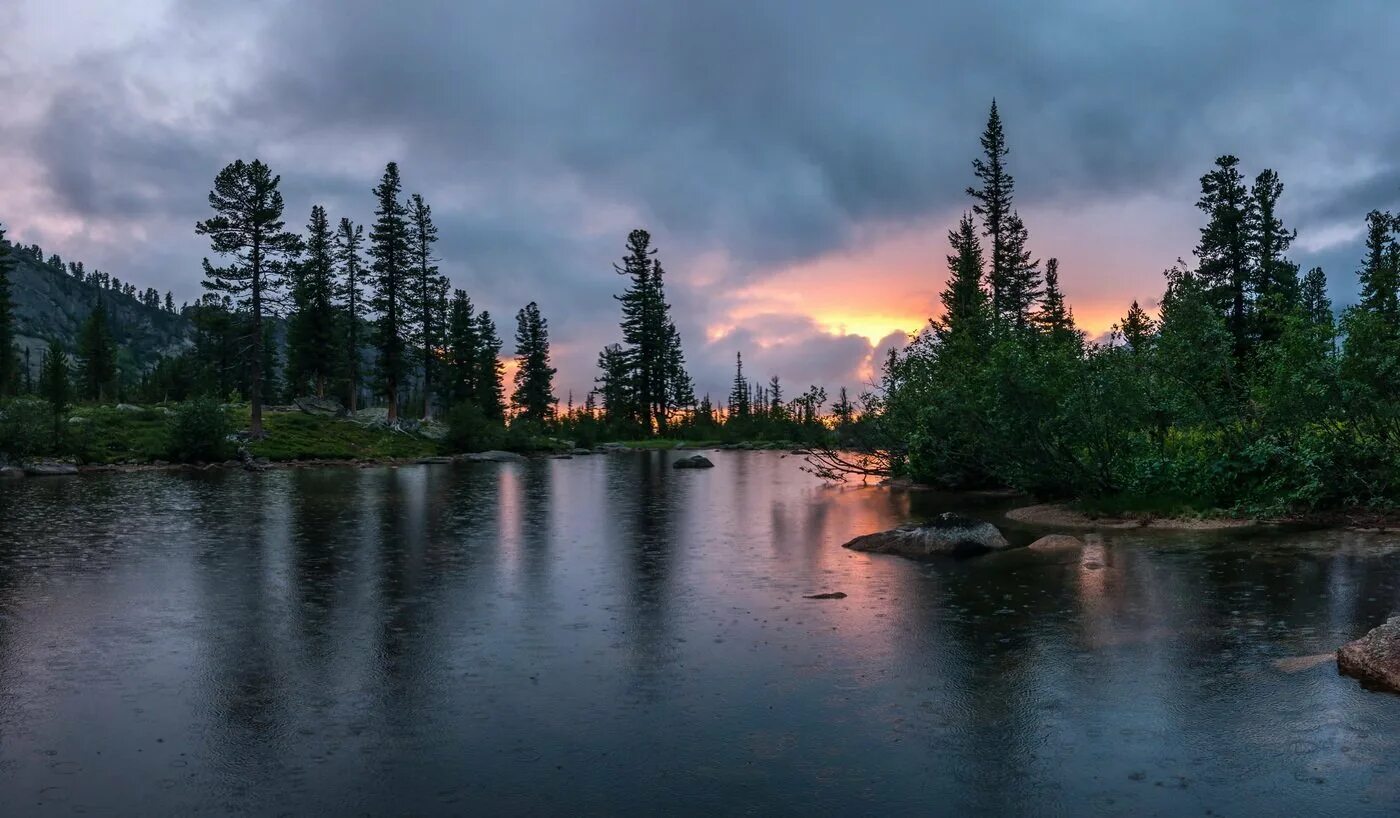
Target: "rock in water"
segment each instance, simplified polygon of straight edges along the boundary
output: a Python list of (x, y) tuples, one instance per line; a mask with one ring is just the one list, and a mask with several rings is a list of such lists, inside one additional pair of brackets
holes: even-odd
[(1358, 679), (1365, 683), (1394, 692), (1400, 692), (1400, 614), (1394, 614), (1389, 619), (1360, 638), (1346, 644), (1337, 651), (1337, 663), (1340, 672)]
[(472, 462), (519, 462), (527, 459), (522, 455), (511, 452), (495, 450), (465, 454), (459, 456), (461, 460)]
[(1070, 550), (1083, 547), (1084, 543), (1076, 537), (1062, 534), (1052, 534), (1038, 539), (1029, 545), (1030, 550), (1045, 551)]
[(953, 513), (945, 513), (927, 524), (903, 526), (888, 531), (865, 535), (847, 542), (844, 547), (863, 552), (889, 554), (918, 558), (942, 556), (970, 556), (1009, 548), (1010, 544), (996, 527), (989, 523)]
[(839, 599), (843, 599), (847, 597), (846, 593), (837, 591), (839, 592), (832, 592), (820, 593), (812, 595), (807, 595), (803, 597), (806, 599), (818, 600)]
[(30, 476), (51, 476), (74, 475), (78, 473), (76, 465), (72, 463), (60, 462), (37, 462), (25, 465), (24, 472)]
[(702, 469), (715, 467), (712, 462), (702, 455), (697, 454), (691, 456), (682, 458), (674, 462), (673, 468), (680, 469)]

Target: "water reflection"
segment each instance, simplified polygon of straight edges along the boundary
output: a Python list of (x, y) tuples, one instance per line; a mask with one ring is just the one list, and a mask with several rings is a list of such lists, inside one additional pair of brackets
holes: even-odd
[[(911, 812), (1116, 814), (1202, 812), (1388, 814), (1400, 792), (1400, 699), (1365, 692), (1323, 662), (1282, 662), (1326, 652), (1381, 620), (1400, 600), (1398, 544), (1368, 536), (1268, 531), (1206, 536), (1118, 532), (1073, 554), (1012, 553), (973, 561), (924, 564), (848, 552), (838, 546), (849, 537), (972, 502), (931, 493), (820, 485), (778, 453), (715, 452), (713, 471), (673, 471), (669, 451), (521, 463), (243, 473), (152, 474), (0, 484), (0, 801), (25, 814), (100, 812), (564, 813)], [(803, 595), (838, 589), (847, 599), (814, 602)]]

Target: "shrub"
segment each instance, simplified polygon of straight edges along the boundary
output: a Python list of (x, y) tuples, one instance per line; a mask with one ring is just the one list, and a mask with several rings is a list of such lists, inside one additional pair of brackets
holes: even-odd
[(231, 448), (227, 440), (231, 427), (227, 414), (218, 401), (208, 398), (196, 398), (178, 405), (171, 420), (169, 431), (168, 453), (171, 459), (182, 462), (223, 460), (229, 456)]
[(500, 448), (505, 443), (505, 430), (502, 424), (487, 417), (475, 403), (465, 402), (455, 406), (449, 411), (447, 419), (448, 430), (445, 440), (447, 447), (454, 452), (477, 452)]
[(53, 413), (48, 403), (42, 400), (31, 398), (17, 398), (0, 406), (0, 461), (10, 458), (18, 460), (50, 452), (54, 445)]

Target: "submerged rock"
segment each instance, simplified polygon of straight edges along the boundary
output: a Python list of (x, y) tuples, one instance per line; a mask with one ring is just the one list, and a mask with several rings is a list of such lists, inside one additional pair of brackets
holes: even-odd
[(1385, 622), (1361, 637), (1341, 647), (1336, 653), (1339, 672), (1358, 679), (1367, 684), (1395, 692), (1400, 692), (1400, 614), (1394, 614)]
[(497, 450), (487, 450), (489, 451), (471, 453), (460, 455), (460, 459), (469, 462), (520, 462), (526, 459), (524, 456), (517, 453)]
[(1042, 537), (1031, 543), (1028, 547), (1033, 550), (1042, 551), (1055, 551), (1081, 548), (1086, 544), (1075, 536), (1061, 534), (1053, 534)]
[(575, 448), (570, 451), (570, 453), (576, 456), (583, 456), (595, 454), (594, 450), (585, 448)]
[(843, 592), (829, 592), (810, 595), (804, 595), (805, 599), (819, 600), (838, 599), (842, 599), (847, 598), (847, 594)]
[(887, 531), (864, 535), (848, 542), (843, 546), (860, 552), (891, 554), (915, 558), (943, 556), (970, 556), (1010, 548), (1010, 544), (996, 527), (989, 523), (953, 513), (945, 513), (927, 524), (903, 526)]
[(24, 467), (24, 474), (31, 476), (52, 476), (75, 475), (79, 472), (76, 464), (63, 462), (36, 462), (28, 464)]
[(699, 454), (697, 454), (679, 459), (673, 463), (673, 468), (678, 469), (698, 469), (713, 468), (714, 464), (707, 458)]

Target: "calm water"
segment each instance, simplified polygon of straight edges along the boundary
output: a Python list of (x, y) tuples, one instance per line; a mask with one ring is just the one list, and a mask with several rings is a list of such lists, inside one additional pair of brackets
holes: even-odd
[[(928, 493), (823, 486), (778, 453), (716, 452), (712, 471), (672, 471), (667, 452), (507, 464), (61, 478), (0, 483), (0, 814), (36, 814), (769, 814), (1047, 814), (1394, 815), (1400, 798), (1400, 697), (1364, 691), (1328, 663), (1286, 673), (1275, 661), (1331, 651), (1400, 606), (1400, 551), (1353, 535), (1116, 536), (1082, 556), (1017, 554), (925, 565), (842, 550), (847, 538), (941, 510), (950, 501)], [(803, 600), (821, 591), (846, 591), (844, 601)]]

